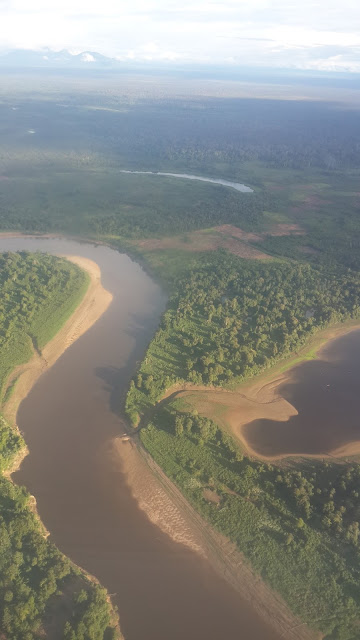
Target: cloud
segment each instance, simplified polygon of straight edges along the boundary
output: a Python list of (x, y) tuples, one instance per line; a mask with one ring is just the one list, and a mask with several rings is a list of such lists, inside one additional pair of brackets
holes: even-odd
[(327, 62), (331, 68), (343, 69), (347, 66), (354, 70), (360, 63), (360, 13), (357, 0), (301, 0), (223, 0), (124, 0), (33, 0), (0, 0), (0, 25), (1, 33), (0, 48), (43, 48), (97, 51), (120, 59), (185, 61), (268, 66), (287, 66), (323, 69)]
[(82, 53), (81, 58), (82, 61), (85, 62), (90, 63), (95, 62), (95, 58), (92, 54), (86, 53)]

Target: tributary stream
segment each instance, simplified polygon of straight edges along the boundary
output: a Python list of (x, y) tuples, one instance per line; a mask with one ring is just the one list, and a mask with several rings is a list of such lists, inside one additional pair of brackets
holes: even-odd
[(36, 497), (39, 514), (50, 533), (50, 539), (77, 564), (98, 578), (109, 591), (119, 610), (121, 627), (126, 640), (279, 640), (279, 636), (268, 627), (231, 586), (216, 573), (207, 561), (184, 545), (175, 542), (150, 521), (132, 496), (120, 460), (116, 466), (108, 454), (111, 441), (123, 431), (120, 408), (128, 383), (158, 324), (166, 303), (166, 297), (157, 284), (130, 258), (109, 248), (62, 239), (0, 238), (0, 251), (39, 250), (51, 253), (84, 256), (96, 262), (101, 269), (103, 286), (114, 295), (110, 307), (91, 329), (70, 346), (53, 366), (41, 376), (20, 406), (17, 421), (29, 447), (29, 454), (13, 477), (16, 482), (25, 486)]
[(241, 183), (239, 183), (222, 179), (213, 178), (209, 178), (190, 174), (181, 174), (165, 172), (140, 171), (126, 170), (120, 170), (120, 173), (129, 174), (146, 175), (162, 177), (175, 177), (173, 178), (192, 180), (212, 183), (218, 185), (220, 185), (234, 189), (241, 192), (248, 193), (253, 193), (253, 189)]

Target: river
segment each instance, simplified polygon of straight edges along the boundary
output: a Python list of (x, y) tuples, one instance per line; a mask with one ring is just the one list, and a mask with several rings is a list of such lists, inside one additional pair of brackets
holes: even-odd
[(163, 172), (141, 171), (124, 170), (120, 170), (120, 173), (128, 174), (132, 174), (149, 175), (158, 176), (173, 177), (183, 179), (200, 181), (207, 182), (235, 189), (235, 190), (246, 193), (253, 193), (253, 189), (241, 183), (234, 182), (221, 179), (210, 178), (188, 174), (182, 174)]
[(157, 326), (166, 303), (165, 295), (157, 284), (129, 257), (109, 248), (62, 239), (0, 238), (0, 251), (39, 250), (51, 253), (83, 256), (94, 260), (101, 268), (103, 284), (114, 296), (111, 306), (92, 328), (75, 342), (46, 373), (41, 376), (19, 408), (17, 422), (25, 437), (30, 452), (12, 478), (24, 486), (36, 497), (39, 513), (50, 534), (50, 539), (73, 561), (98, 578), (109, 591), (119, 610), (121, 627), (127, 640), (279, 640), (280, 634), (276, 634), (221, 576), (198, 554), (181, 544), (175, 542), (152, 523), (138, 506), (127, 483), (120, 461), (115, 465), (109, 453), (113, 439), (124, 431), (119, 409), (130, 378)]
[(326, 455), (340, 450), (348, 455), (359, 452), (360, 428), (360, 330), (354, 330), (331, 341), (321, 349), (318, 359), (307, 361), (292, 368), (287, 374), (284, 381), (277, 389), (278, 395), (284, 398), (299, 412), (284, 422), (265, 419), (256, 420), (243, 427), (242, 431), (247, 442), (256, 453), (266, 456), (282, 456), (287, 454), (302, 455)]

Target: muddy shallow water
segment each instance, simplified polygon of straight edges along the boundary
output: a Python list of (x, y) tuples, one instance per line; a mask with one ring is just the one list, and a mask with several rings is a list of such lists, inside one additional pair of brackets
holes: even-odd
[(114, 460), (112, 441), (124, 430), (119, 409), (129, 380), (157, 326), (166, 302), (163, 292), (139, 266), (124, 255), (105, 247), (59, 239), (0, 239), (0, 251), (40, 250), (52, 253), (85, 256), (100, 264), (103, 286), (114, 295), (113, 302), (97, 323), (65, 352), (49, 371), (42, 375), (20, 407), (17, 421), (24, 434), (30, 453), (13, 477), (16, 482), (24, 485), (36, 498), (40, 515), (57, 546), (74, 561), (95, 576), (106, 586), (119, 610), (121, 626), (127, 640), (275, 640), (279, 638), (232, 588), (213, 570), (208, 562), (183, 545), (175, 542), (153, 524), (139, 508), (126, 481), (120, 460)]
[(360, 441), (360, 330), (355, 330), (332, 341), (321, 350), (319, 359), (304, 362), (290, 370), (284, 382), (277, 388), (277, 393), (295, 407), (298, 413), (285, 422), (264, 419), (256, 420), (242, 427), (242, 433), (247, 442), (256, 453), (266, 456), (276, 456), (290, 454), (318, 455), (327, 454), (341, 450), (348, 454), (359, 451), (359, 444), (352, 444)]

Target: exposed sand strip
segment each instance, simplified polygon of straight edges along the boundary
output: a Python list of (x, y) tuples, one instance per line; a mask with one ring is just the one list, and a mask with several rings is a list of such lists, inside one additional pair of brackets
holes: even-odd
[(107, 309), (112, 300), (113, 295), (102, 287), (101, 280), (101, 274), (100, 269), (94, 261), (83, 257), (75, 256), (63, 256), (86, 271), (90, 277), (90, 284), (80, 304), (56, 335), (44, 348), (41, 355), (34, 353), (32, 358), (29, 362), (15, 368), (7, 382), (8, 386), (12, 381), (17, 380), (12, 394), (8, 402), (1, 408), (6, 419), (13, 423), (16, 421), (16, 413), (21, 402), (28, 394), (36, 381), (42, 373), (52, 366), (67, 348), (93, 325)]
[(310, 629), (294, 616), (280, 596), (271, 590), (260, 577), (254, 574), (244, 557), (228, 539), (217, 532), (200, 517), (173, 483), (143, 448), (136, 436), (127, 441), (117, 437), (111, 444), (111, 457), (114, 465), (118, 464), (120, 458), (122, 470), (126, 473), (128, 485), (139, 506), (154, 524), (158, 526), (175, 541), (184, 544), (205, 557), (219, 574), (226, 579), (257, 614), (279, 632), (279, 637), (291, 640), (317, 640), (321, 638), (321, 634)]
[(128, 486), (140, 509), (145, 512), (152, 523), (156, 525), (176, 542), (183, 544), (195, 551), (204, 555), (202, 543), (192, 525), (159, 480), (154, 474), (147, 458), (141, 455), (141, 450), (137, 447), (132, 439), (126, 441), (117, 437), (112, 443), (112, 455), (115, 466), (117, 464), (120, 456), (122, 469), (126, 475)]
[(315, 454), (297, 452), (275, 455), (262, 455), (251, 446), (242, 429), (250, 423), (257, 420), (264, 419), (279, 422), (286, 422), (292, 417), (298, 415), (297, 409), (279, 394), (279, 387), (289, 379), (290, 375), (288, 372), (281, 377), (261, 387), (259, 383), (249, 388), (243, 393), (218, 390), (198, 391), (179, 391), (175, 395), (185, 400), (202, 415), (214, 420), (220, 427), (229, 432), (240, 442), (245, 453), (255, 458), (270, 462), (290, 458), (337, 459), (360, 455), (360, 441), (349, 442), (338, 448), (327, 453)]
[(343, 458), (360, 454), (360, 440), (348, 443), (327, 453), (316, 454), (300, 453), (288, 453), (275, 456), (262, 456), (251, 447), (243, 431), (243, 427), (256, 420), (265, 419), (281, 422), (286, 422), (292, 417), (298, 415), (297, 409), (280, 395), (280, 386), (290, 381), (293, 368), (310, 359), (307, 354), (311, 351), (310, 358), (325, 359), (324, 351), (332, 341), (352, 331), (360, 329), (359, 320), (349, 322), (334, 326), (319, 332), (314, 336), (313, 340), (296, 354), (275, 366), (271, 371), (261, 374), (254, 379), (240, 386), (237, 391), (186, 384), (174, 386), (164, 395), (163, 400), (171, 396), (181, 397), (201, 414), (214, 420), (221, 427), (229, 431), (240, 441), (243, 448), (248, 454), (259, 459), (273, 461), (291, 457), (320, 459), (331, 458)]
[(213, 391), (203, 392), (180, 392), (179, 396), (186, 400), (198, 410), (200, 414), (212, 419), (222, 428), (230, 432), (241, 441), (242, 447), (249, 455), (264, 459), (271, 459), (262, 456), (252, 449), (243, 434), (242, 427), (252, 421), (264, 418), (275, 421), (285, 422), (298, 413), (296, 409), (285, 399), (278, 395), (277, 389), (281, 382), (277, 380), (272, 384), (266, 385), (263, 389), (256, 392), (257, 397), (253, 397), (251, 391), (247, 394), (232, 392)]

